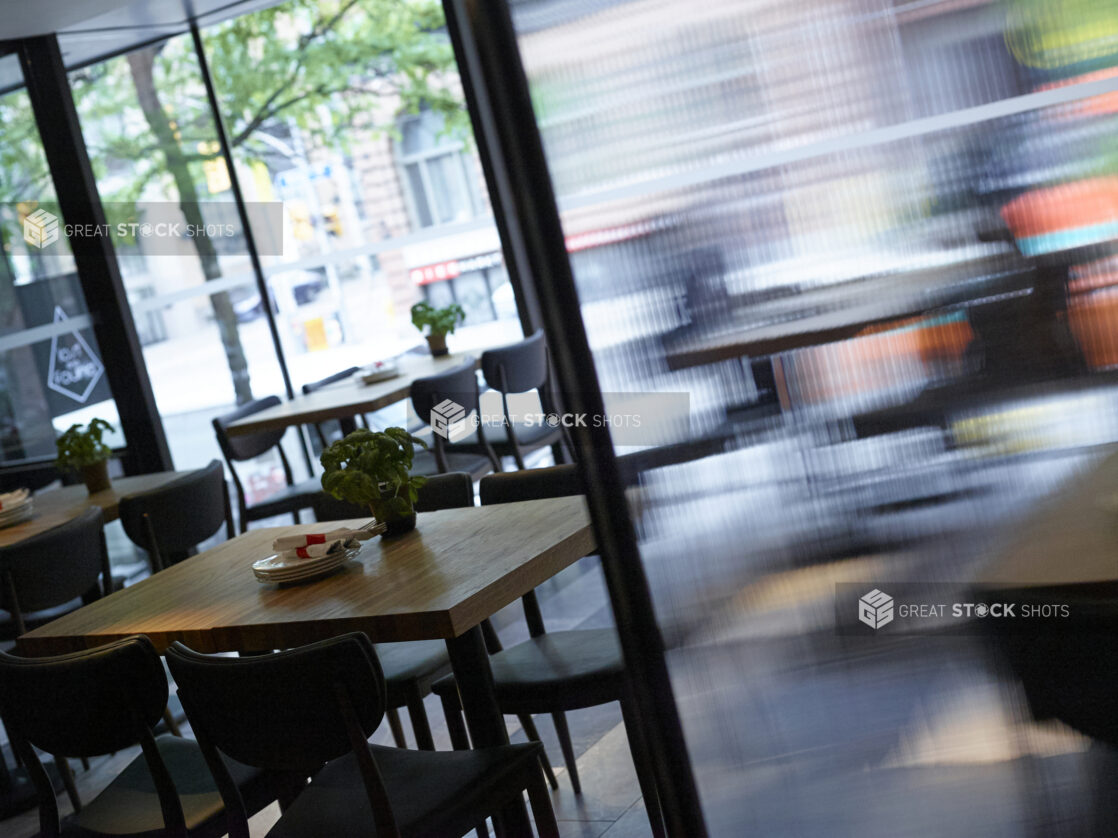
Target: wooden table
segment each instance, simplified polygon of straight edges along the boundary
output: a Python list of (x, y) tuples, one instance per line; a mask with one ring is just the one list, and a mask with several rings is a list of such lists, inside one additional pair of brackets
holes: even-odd
[(176, 639), (199, 651), (259, 651), (296, 646), (351, 631), (364, 631), (374, 642), (445, 638), (473, 740), (478, 746), (507, 743), (507, 733), (494, 696), (491, 671), (479, 623), (596, 548), (584, 500), (581, 496), (421, 513), (416, 531), (391, 540), (377, 538), (365, 543), (359, 555), (334, 574), (319, 580), (285, 587), (257, 582), (249, 566), (272, 552), (270, 546), (276, 535), (321, 531), (323, 523), (253, 530), (19, 637), (19, 650), (26, 655), (50, 655), (92, 647), (135, 634), (146, 634), (160, 651)]
[(114, 478), (109, 489), (90, 495), (84, 485), (74, 485), (43, 491), (34, 495), (34, 511), (31, 519), (20, 524), (0, 530), (0, 548), (6, 547), (62, 524), (78, 516), (95, 505), (101, 508), (106, 522), (117, 520), (119, 502), (123, 497), (160, 487), (188, 473), (188, 471), (162, 472), (126, 477)]
[(404, 355), (398, 361), (399, 375), (393, 378), (367, 385), (362, 382), (360, 372), (349, 378), (279, 405), (243, 418), (227, 425), (227, 433), (232, 436), (268, 430), (276, 430), (295, 425), (345, 419), (356, 414), (379, 410), (408, 397), (412, 383), (415, 379), (445, 372), (467, 361), (473, 361), (476, 369), (480, 362), (468, 355), (451, 355), (435, 358), (430, 356)]

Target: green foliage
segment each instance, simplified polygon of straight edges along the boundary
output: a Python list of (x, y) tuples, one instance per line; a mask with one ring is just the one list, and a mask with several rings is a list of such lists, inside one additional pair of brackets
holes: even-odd
[(75, 470), (107, 460), (112, 454), (111, 448), (101, 440), (105, 430), (112, 432), (114, 429), (111, 424), (101, 418), (93, 418), (85, 430), (81, 424), (74, 424), (56, 439), (57, 455), (56, 465), (63, 470)]
[[(469, 120), (460, 95), (452, 47), (446, 34), (441, 4), (436, 0), (291, 0), (203, 29), (202, 40), (235, 157), (241, 162), (274, 160), (276, 148), (259, 138), (263, 130), (283, 138), (295, 126), (312, 147), (329, 146), (345, 152), (352, 139), (395, 130), (395, 117), (429, 108), (443, 115), (448, 132), (469, 140)], [(194, 183), (205, 184), (202, 164), (220, 157), (213, 123), (191, 39), (185, 34), (141, 50), (143, 62), (151, 64), (149, 75), (136, 76), (136, 60), (123, 55), (71, 73), (71, 84), (98, 180), (113, 172), (117, 190), (102, 196), (106, 201), (128, 203), (140, 200), (175, 200), (177, 190), (167, 145), (175, 146), (173, 157), (186, 158)], [(162, 135), (149, 125), (138, 101), (153, 88), (160, 99), (170, 130)], [(0, 153), (19, 151), (19, 144), (0, 143)]]
[(426, 478), (409, 474), (417, 445), (426, 449), (426, 443), (399, 427), (391, 427), (382, 432), (359, 429), (336, 441), (323, 452), (320, 459), (325, 471), (321, 481), (324, 490), (335, 498), (358, 505), (370, 507), (378, 520), (411, 514), (418, 495), (418, 489), (426, 482)]
[(453, 333), (457, 325), (465, 319), (465, 312), (456, 302), (438, 310), (425, 302), (418, 302), (411, 309), (411, 318), (414, 326), (422, 332), (425, 326), (429, 327), (428, 335), (445, 335)]

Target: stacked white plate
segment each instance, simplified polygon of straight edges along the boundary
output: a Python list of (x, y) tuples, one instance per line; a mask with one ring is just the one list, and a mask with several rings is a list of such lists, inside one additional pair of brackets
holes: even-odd
[(359, 553), (361, 545), (339, 549), (317, 558), (289, 558), (277, 554), (255, 562), (252, 567), (255, 575), (259, 582), (282, 583), (307, 580), (328, 574)]
[(31, 518), (33, 511), (33, 499), (28, 489), (19, 489), (12, 492), (0, 494), (0, 527), (12, 526), (27, 520)]
[(378, 361), (366, 367), (361, 369), (360, 373), (363, 383), (367, 385), (397, 377), (400, 374), (398, 365), (395, 360), (388, 360), (386, 361)]

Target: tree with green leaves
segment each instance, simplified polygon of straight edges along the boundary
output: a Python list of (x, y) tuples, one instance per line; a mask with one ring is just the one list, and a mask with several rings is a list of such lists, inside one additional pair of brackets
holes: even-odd
[[(442, 6), (435, 0), (290, 0), (284, 4), (245, 15), (205, 30), (202, 38), (234, 157), (239, 163), (263, 160), (269, 147), (259, 140), (263, 132), (294, 127), (312, 145), (344, 148), (356, 130), (367, 136), (392, 126), (376, 124), (374, 116), (388, 102), (396, 103), (394, 116), (427, 108), (441, 112), (452, 131), (468, 124), (455, 82), (453, 52), (443, 29)], [(128, 207), (144, 196), (160, 192), (179, 202), (187, 224), (204, 224), (198, 200), (205, 197), (203, 165), (219, 158), (215, 128), (190, 38), (184, 35), (73, 73), (72, 86), (99, 183), (114, 185), (101, 193), (103, 199)], [(210, 296), (239, 403), (252, 399), (248, 370), (230, 297), (224, 292)], [(206, 280), (218, 279), (222, 272), (211, 240), (197, 236), (193, 240)]]

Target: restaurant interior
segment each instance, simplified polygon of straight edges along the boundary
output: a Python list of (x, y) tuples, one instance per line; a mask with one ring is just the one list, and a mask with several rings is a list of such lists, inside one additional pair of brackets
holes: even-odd
[(1118, 9), (1093, 0), (93, 0), (4, 4), (0, 42), (0, 836), (495, 836), (505, 838), (1118, 836)]

